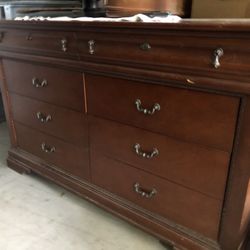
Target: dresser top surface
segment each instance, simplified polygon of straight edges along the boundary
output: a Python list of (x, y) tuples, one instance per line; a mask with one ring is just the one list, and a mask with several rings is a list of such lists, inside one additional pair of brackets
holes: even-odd
[(34, 27), (41, 28), (46, 27), (46, 29), (63, 29), (68, 30), (86, 28), (101, 28), (124, 29), (141, 29), (169, 31), (171, 30), (190, 31), (221, 31), (244, 32), (250, 32), (250, 19), (183, 19), (179, 22), (171, 23), (153, 23), (131, 22), (117, 22), (87, 21), (49, 21), (45, 20), (41, 21), (31, 20), (25, 21), (21, 20), (0, 20), (0, 28), (22, 28), (27, 29), (31, 27), (34, 28)]

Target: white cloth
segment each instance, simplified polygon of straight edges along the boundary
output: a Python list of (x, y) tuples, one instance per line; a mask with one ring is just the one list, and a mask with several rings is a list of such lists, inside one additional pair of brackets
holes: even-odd
[(52, 17), (31, 17), (27, 16), (23, 17), (19, 17), (15, 18), (15, 20), (32, 21), (45, 21), (43, 20), (50, 21), (84, 21), (91, 22), (95, 21), (102, 22), (136, 22), (157, 23), (175, 23), (180, 21), (182, 19), (178, 16), (174, 15), (169, 15), (164, 17), (158, 16), (152, 18), (147, 16), (147, 15), (142, 14), (138, 14), (130, 17), (114, 18), (98, 17), (100, 18), (87, 17), (83, 17), (73, 18), (65, 16), (66, 17), (56, 17), (50, 18)]

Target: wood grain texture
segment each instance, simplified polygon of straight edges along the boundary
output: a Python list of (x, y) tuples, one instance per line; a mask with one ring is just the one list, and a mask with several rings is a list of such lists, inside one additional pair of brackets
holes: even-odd
[[(229, 166), (230, 157), (229, 153), (193, 144), (180, 141), (164, 136), (143, 130), (113, 122), (108, 121), (101, 119), (92, 118), (90, 124), (90, 143), (91, 151), (98, 151), (108, 156), (156, 175), (171, 181), (205, 194), (219, 200), (223, 201)], [(144, 158), (136, 154), (134, 147), (138, 142), (141, 146), (143, 152), (150, 153), (155, 147), (159, 151), (159, 155), (149, 159)]]
[[(13, 144), (9, 152), (8, 165), (20, 172), (31, 171), (46, 177), (140, 227), (163, 240), (172, 242), (176, 249), (202, 250), (207, 249), (226, 250), (247, 249), (249, 221), (249, 194), (248, 190), (250, 171), (248, 167), (250, 146), (248, 141), (249, 135), (249, 64), (250, 21), (192, 21), (184, 20), (179, 23), (164, 24), (75, 22), (0, 21), (0, 30), (3, 35), (0, 44), (0, 57), (3, 62), (1, 70), (1, 87)], [(172, 209), (157, 200), (157, 206), (147, 205), (128, 193), (126, 184), (131, 186), (133, 177), (138, 177), (141, 183), (145, 182), (146, 191), (154, 184), (167, 195), (161, 199), (173, 205)], [(127, 148), (135, 139), (140, 141), (144, 150), (149, 151), (156, 143), (164, 153), (156, 164), (145, 164), (142, 159), (134, 158), (133, 150), (127, 152)], [(46, 109), (46, 113), (55, 109), (54, 117), (60, 117), (55, 126), (44, 130), (29, 117), (37, 107)], [(158, 101), (161, 105), (161, 111), (152, 116), (146, 117), (137, 111), (135, 105), (135, 98), (141, 98), (143, 107), (149, 109)], [(42, 92), (32, 88), (31, 80), (34, 76), (40, 78), (46, 77), (52, 84)], [(43, 154), (40, 147), (34, 148), (46, 139), (47, 144), (56, 145), (58, 155)], [(214, 50), (220, 47), (226, 52), (220, 60), (222, 66), (217, 69), (213, 68)], [(116, 179), (109, 178), (110, 173), (122, 179), (119, 169), (123, 170), (127, 181), (115, 183)], [(150, 51), (141, 51), (140, 44), (147, 42), (152, 46)], [(106, 119), (105, 123), (93, 126), (92, 116), (99, 119)], [(88, 43), (91, 39), (95, 40), (94, 54), (90, 54)], [(62, 51), (62, 37), (67, 39), (67, 51)], [(168, 162), (177, 167), (166, 170), (164, 162)], [(185, 207), (191, 211), (192, 218), (188, 218)], [(27, 40), (28, 34), (33, 34), (34, 40)], [(65, 121), (69, 115), (74, 122)], [(82, 135), (90, 137), (90, 141), (84, 139)], [(188, 197), (193, 200), (193, 204), (188, 202)], [(178, 205), (182, 200), (186, 206)], [(78, 117), (85, 114), (83, 121)], [(65, 127), (69, 130), (64, 135)], [(176, 189), (178, 195), (174, 196)]]
[[(89, 158), (87, 144), (89, 143), (85, 140), (85, 147), (79, 147), (72, 145), (53, 137), (36, 131), (20, 124), (16, 123), (15, 125), (17, 134), (17, 138), (18, 146), (22, 149), (33, 154), (38, 157), (56, 166), (73, 175), (85, 179), (90, 179)], [(42, 151), (42, 145), (44, 142), (48, 148), (55, 147), (55, 152), (49, 153)]]
[[(78, 111), (82, 112), (84, 106), (82, 102), (83, 98), (83, 91), (82, 74), (71, 71), (67, 71), (59, 69), (44, 66), (22, 63), (15, 61), (7, 60), (3, 60), (4, 70), (5, 76), (8, 83), (8, 87), (9, 91), (15, 93), (60, 106), (69, 108)], [(35, 78), (40, 82), (47, 80), (47, 86), (41, 88), (37, 88), (32, 85), (32, 79)]]
[[(193, 192), (189, 190), (154, 176), (135, 169), (126, 165), (97, 153), (92, 152), (91, 157), (92, 164), (91, 166), (93, 179), (93, 183), (109, 191), (133, 202), (146, 209), (163, 216), (183, 226), (190, 228), (195, 231), (199, 232), (209, 238), (216, 240), (218, 235), (218, 230), (221, 206), (221, 202), (215, 200), (201, 194)], [(141, 196), (134, 191), (134, 187), (135, 183), (139, 183), (141, 187), (149, 193), (154, 187), (157, 191), (157, 194), (150, 199)], [(194, 220), (195, 217), (199, 218), (198, 220)]]
[[(117, 78), (102, 77), (87, 74), (86, 76), (89, 113), (90, 114), (106, 118), (167, 135), (181, 140), (209, 146), (221, 149), (230, 152), (232, 145), (239, 104), (238, 98), (187, 90), (178, 90), (174, 88), (161, 87), (148, 84), (142, 84), (138, 82), (127, 81)], [(136, 99), (140, 99), (142, 103), (142, 107), (151, 110), (155, 103), (159, 103), (162, 108), (153, 115), (146, 115), (137, 110), (135, 103)]]
[[(62, 140), (64, 140), (80, 147), (83, 147), (87, 145), (88, 137), (88, 125), (87, 118), (84, 113), (77, 112), (69, 109), (64, 108), (54, 105), (39, 101), (12, 93), (11, 92), (10, 97), (12, 105), (13, 119), (18, 122), (45, 133), (50, 135), (55, 136)], [(51, 116), (51, 119), (47, 122), (42, 122), (38, 119), (37, 114), (39, 111), (43, 117)], [(74, 129), (69, 129), (72, 125), (73, 123)]]
[[(4, 39), (1, 44), (8, 50), (21, 50), (26, 53), (33, 53), (42, 55), (45, 53), (51, 53), (57, 56), (62, 57), (77, 58), (77, 42), (73, 32), (65, 32), (49, 31), (45, 32), (36, 30), (37, 29), (23, 31), (17, 30), (12, 30), (8, 32), (4, 32)], [(62, 43), (63, 39), (65, 41), (64, 49)]]

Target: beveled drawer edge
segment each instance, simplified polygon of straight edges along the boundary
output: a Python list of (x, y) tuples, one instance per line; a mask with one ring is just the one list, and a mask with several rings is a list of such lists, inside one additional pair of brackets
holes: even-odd
[[(76, 72), (82, 72), (104, 76), (110, 76), (130, 80), (142, 81), (146, 83), (149, 82), (152, 84), (195, 90), (213, 93), (223, 94), (238, 97), (242, 97), (242, 94), (250, 94), (250, 86), (248, 77), (237, 76), (235, 80), (230, 75), (230, 79), (225, 79), (225, 75), (214, 77), (204, 76), (195, 74), (188, 72), (160, 71), (155, 69), (146, 70), (142, 68), (137, 68), (135, 69), (130, 67), (109, 65), (102, 62), (88, 62), (72, 60), (64, 58), (52, 58), (38, 55), (27, 55), (15, 52), (0, 51), (0, 56), (5, 59), (13, 59), (21, 62), (32, 63), (39, 65), (56, 67), (57, 68), (68, 70), (72, 70)], [(235, 83), (237, 80), (237, 87)]]
[[(166, 236), (166, 238), (159, 233), (152, 231), (135, 220), (148, 221), (152, 226), (152, 222), (158, 228), (164, 228), (164, 233), (172, 235), (176, 237), (179, 235), (190, 243), (190, 244), (196, 248), (190, 248), (196, 250), (204, 249), (219, 250), (221, 249), (218, 243), (186, 228), (170, 221), (146, 210), (99, 187), (86, 181), (81, 180), (53, 166), (48, 164), (39, 158), (18, 148), (11, 148), (8, 153), (8, 157), (7, 162), (10, 167), (17, 167), (25, 169), (28, 172), (33, 172), (43, 176), (79, 195), (82, 197), (124, 219), (163, 240), (169, 240)], [(118, 208), (122, 211), (127, 210), (129, 216), (125, 216), (109, 207), (111, 204)], [(95, 200), (95, 197), (105, 201), (105, 205)], [(130, 215), (134, 216), (134, 220), (130, 220)], [(174, 242), (178, 242), (177, 238)]]
[[(217, 201), (221, 203), (221, 207), (223, 205), (224, 199), (224, 195), (221, 199), (210, 194), (205, 192), (200, 191), (197, 189), (192, 188), (179, 182), (175, 181), (156, 173), (153, 173), (153, 171), (148, 170), (138, 167), (138, 165), (134, 165), (124, 160), (118, 159), (118, 157), (115, 157), (113, 156), (109, 153), (103, 152), (98, 152), (98, 151), (97, 149), (94, 149), (95, 152), (99, 153), (97, 154), (101, 154), (106, 157), (122, 164), (124, 164), (134, 169), (141, 171), (158, 178), (177, 186), (181, 187), (184, 189), (186, 189), (195, 193), (197, 193), (201, 195)], [(219, 213), (220, 215), (222, 214), (220, 213)], [(92, 150), (91, 148), (90, 151)], [(230, 168), (230, 165), (229, 166)]]

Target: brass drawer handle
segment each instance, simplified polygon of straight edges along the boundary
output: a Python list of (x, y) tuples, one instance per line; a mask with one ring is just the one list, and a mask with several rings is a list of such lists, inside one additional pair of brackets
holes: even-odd
[(154, 188), (150, 191), (145, 190), (147, 189), (141, 188), (139, 183), (135, 183), (134, 186), (134, 191), (143, 197), (149, 199), (156, 195), (157, 194), (157, 190)]
[(136, 143), (134, 146), (135, 151), (137, 155), (144, 158), (151, 159), (154, 157), (158, 156), (159, 154), (159, 150), (156, 148), (155, 147), (151, 153), (147, 153), (142, 151), (141, 148), (140, 144)]
[(45, 79), (41, 81), (37, 78), (35, 76), (32, 80), (32, 85), (37, 88), (41, 88), (47, 86), (48, 84), (47, 80)]
[(41, 146), (42, 150), (46, 153), (52, 153), (56, 151), (54, 150), (56, 150), (54, 146), (50, 147), (52, 146), (46, 145), (46, 143), (42, 143)]
[(140, 45), (140, 49), (144, 51), (148, 51), (152, 48), (150, 44), (146, 42)]
[(154, 105), (152, 109), (153, 110), (149, 110), (142, 107), (142, 104), (140, 99), (137, 99), (135, 102), (135, 104), (137, 108), (138, 111), (144, 113), (146, 115), (153, 115), (156, 111), (160, 111), (161, 107), (160, 108), (160, 104), (156, 103)]
[(217, 48), (214, 52), (214, 59), (213, 64), (215, 69), (216, 67), (216, 69), (220, 67), (221, 66), (220, 59), (224, 54), (224, 50), (221, 48)]
[(63, 38), (61, 41), (61, 48), (63, 52), (66, 52), (67, 50), (67, 44), (68, 42), (66, 38)]
[(42, 123), (46, 123), (50, 121), (51, 121), (52, 118), (51, 115), (46, 115), (39, 111), (36, 115), (38, 120)]
[(95, 52), (95, 41), (93, 40), (89, 40), (88, 43), (89, 50), (89, 54), (93, 55)]

